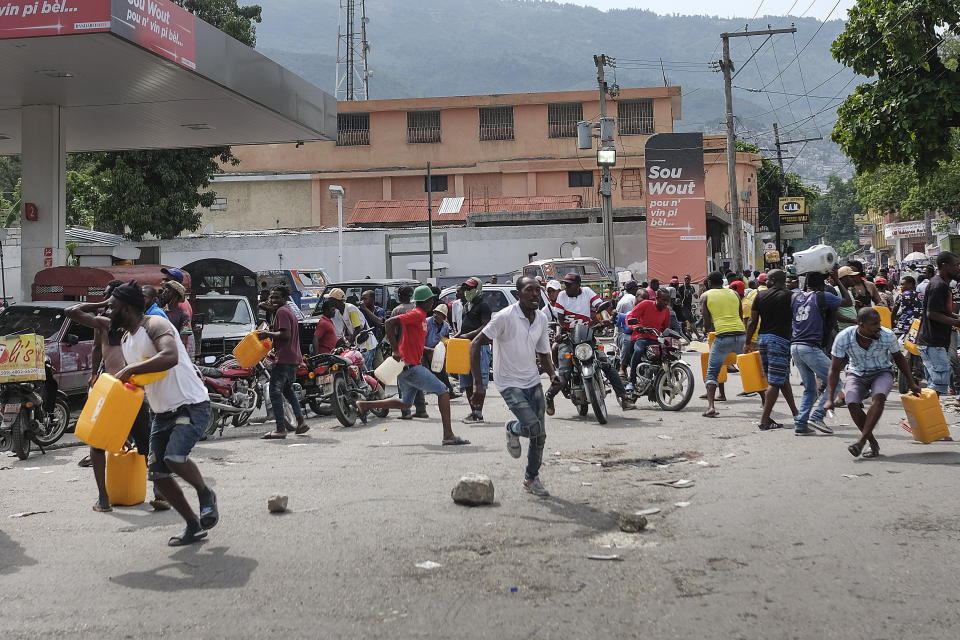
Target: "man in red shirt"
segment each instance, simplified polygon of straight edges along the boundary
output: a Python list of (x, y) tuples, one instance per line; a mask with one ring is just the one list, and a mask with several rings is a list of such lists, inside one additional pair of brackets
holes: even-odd
[[(299, 325), (296, 316), (286, 303), (289, 298), (289, 289), (284, 285), (278, 285), (270, 291), (269, 303), (277, 307), (270, 331), (258, 331), (260, 341), (269, 338), (274, 342), (277, 359), (270, 377), (269, 394), (276, 421), (276, 431), (263, 435), (262, 439), (284, 439), (288, 430), (300, 435), (307, 432), (309, 428), (304, 419), (302, 409), (293, 388), (297, 369), (302, 360), (299, 341)], [(296, 427), (287, 425), (282, 407), (285, 397), (292, 408), (298, 423)]]
[(335, 315), (337, 310), (333, 305), (332, 301), (328, 299), (324, 299), (321, 305), (321, 314), (314, 333), (312, 344), (314, 354), (327, 354), (332, 353), (339, 340), (332, 319)]
[[(633, 354), (630, 365), (630, 374), (629, 379), (631, 384), (635, 384), (636, 371), (648, 346), (657, 343), (657, 336), (651, 332), (642, 332), (639, 328), (655, 329), (661, 333), (670, 326), (670, 311), (669, 307), (671, 299), (669, 289), (657, 289), (656, 300), (641, 300), (626, 317), (625, 321), (628, 327), (635, 326), (631, 335), (633, 343)], [(630, 321), (635, 319), (636, 323)]]
[(425, 351), (433, 352), (425, 347), (427, 332), (427, 319), (435, 303), (435, 295), (429, 286), (419, 286), (413, 293), (412, 301), (415, 305), (411, 311), (388, 319), (385, 324), (386, 337), (393, 348), (393, 359), (406, 364), (397, 379), (398, 388), (402, 389), (401, 396), (378, 401), (357, 401), (356, 405), (362, 421), (366, 423), (366, 412), (380, 408), (410, 410), (418, 391), (437, 395), (443, 430), (442, 445), (462, 445), (471, 444), (468, 440), (458, 437), (452, 432), (450, 416), (450, 395), (446, 386), (427, 368), (421, 364)]

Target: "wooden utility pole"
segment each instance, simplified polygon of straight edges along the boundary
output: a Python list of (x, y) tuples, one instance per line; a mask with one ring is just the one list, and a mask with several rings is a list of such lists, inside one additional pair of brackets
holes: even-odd
[(737, 188), (734, 117), (732, 101), (732, 90), (733, 64), (730, 58), (730, 51), (729, 40), (733, 37), (743, 37), (757, 35), (765, 35), (770, 36), (783, 33), (796, 33), (796, 27), (791, 28), (727, 33), (721, 33), (723, 57), (721, 64), (724, 80), (724, 86), (726, 113), (727, 139), (727, 163), (729, 182), (729, 197), (733, 243), (731, 258), (732, 262), (731, 269), (739, 273), (742, 269), (742, 227), (739, 206), (739, 194)]

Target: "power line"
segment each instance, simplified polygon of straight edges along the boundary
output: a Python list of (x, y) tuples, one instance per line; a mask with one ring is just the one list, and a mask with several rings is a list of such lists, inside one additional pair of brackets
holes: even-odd
[[(824, 21), (822, 21), (812, 36), (791, 61), (778, 73), (775, 78), (762, 88), (767, 88), (767, 86), (780, 77), (784, 71), (789, 68), (792, 64), (798, 60), (800, 56), (816, 37), (830, 18), (839, 5), (842, 0), (837, 0), (830, 12)], [(813, 3), (811, 3), (812, 8)]]

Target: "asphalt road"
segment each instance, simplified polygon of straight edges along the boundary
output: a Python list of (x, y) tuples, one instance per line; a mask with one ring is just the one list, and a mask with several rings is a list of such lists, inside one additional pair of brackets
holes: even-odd
[[(196, 461), (219, 496), (222, 520), (203, 544), (172, 550), (165, 541), (182, 527), (174, 512), (154, 513), (146, 504), (95, 514), (92, 473), (75, 465), (83, 449), (65, 447), (24, 461), (0, 458), (0, 576), (4, 638), (84, 637), (535, 638), (956, 638), (960, 627), (955, 555), (960, 535), (956, 483), (960, 452), (955, 443), (916, 444), (897, 425), (903, 413), (893, 397), (879, 429), (883, 458), (854, 461), (846, 450), (855, 430), (846, 414), (838, 412), (837, 436), (794, 437), (791, 430), (758, 432), (758, 400), (734, 397), (739, 380), (734, 374), (719, 419), (701, 418), (706, 402), (696, 399), (681, 413), (665, 413), (643, 400), (637, 411), (612, 410), (607, 426), (576, 416), (573, 406), (560, 399), (556, 416), (548, 419), (547, 456), (541, 476), (553, 497), (539, 500), (521, 489), (524, 459), (507, 455), (502, 422), (509, 414), (495, 392), (488, 396), (485, 426), (454, 426), (473, 445), (443, 448), (437, 419), (402, 422), (392, 417), (344, 430), (331, 418), (313, 419), (310, 434), (281, 441), (260, 441), (254, 428), (234, 429), (195, 448)], [(496, 505), (469, 509), (452, 503), (449, 492), (462, 473), (487, 473), (496, 485)], [(619, 532), (617, 514), (659, 508), (639, 535)], [(268, 514), (266, 500), (275, 491), (289, 495), (289, 513)], [(682, 489), (654, 484), (689, 479)], [(455, 417), (466, 415), (466, 403), (454, 402)], [(415, 566), (425, 560), (441, 565), (430, 570)], [(774, 414), (785, 422), (785, 407)]]

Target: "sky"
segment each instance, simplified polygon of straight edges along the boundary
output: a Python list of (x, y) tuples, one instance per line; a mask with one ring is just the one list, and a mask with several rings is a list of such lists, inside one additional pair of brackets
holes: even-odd
[[(847, 9), (855, 4), (855, 0), (829, 0), (751, 0), (727, 0), (721, 3), (703, 0), (556, 0), (562, 2), (592, 6), (604, 10), (612, 8), (622, 9), (629, 8), (639, 8), (651, 10), (660, 14), (717, 15), (724, 17), (739, 17), (752, 18), (759, 11), (759, 16), (768, 15), (785, 15), (814, 17), (823, 20), (830, 14), (830, 19), (845, 19)], [(831, 13), (836, 4), (836, 9)]]

